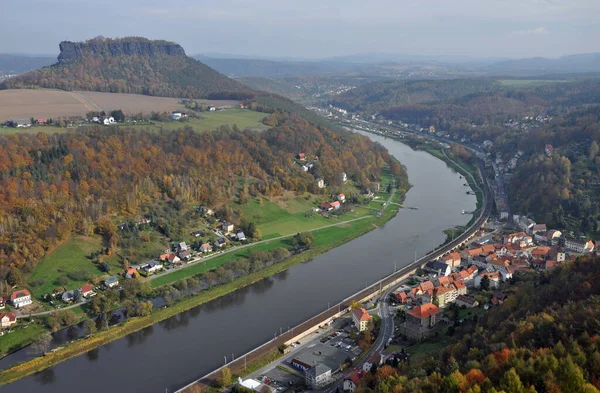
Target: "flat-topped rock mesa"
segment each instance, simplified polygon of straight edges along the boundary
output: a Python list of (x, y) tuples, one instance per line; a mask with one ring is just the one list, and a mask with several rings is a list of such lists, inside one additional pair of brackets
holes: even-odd
[(186, 56), (184, 49), (177, 43), (161, 40), (151, 40), (139, 37), (128, 37), (117, 39), (97, 38), (82, 42), (78, 42), (64, 41), (59, 44), (60, 52), (57, 60), (61, 63), (67, 62), (79, 59), (87, 55), (98, 56), (108, 56), (113, 57), (127, 55), (135, 55), (154, 56), (159, 55), (182, 56)]

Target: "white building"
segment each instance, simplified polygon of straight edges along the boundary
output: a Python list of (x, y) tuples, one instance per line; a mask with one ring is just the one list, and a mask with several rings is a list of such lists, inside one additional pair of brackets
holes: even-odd
[(104, 125), (110, 125), (115, 124), (115, 119), (112, 117), (108, 117), (104, 119), (103, 122)]
[(26, 289), (22, 289), (14, 292), (11, 295), (11, 302), (15, 308), (21, 308), (26, 306), (32, 304), (32, 301), (30, 292)]
[(572, 239), (567, 238), (565, 241), (565, 248), (569, 251), (580, 254), (589, 253), (593, 251), (595, 247), (594, 243), (590, 240), (586, 240)]
[(321, 389), (331, 383), (331, 369), (323, 364), (318, 364), (306, 371), (305, 375), (306, 381), (306, 385), (315, 390)]
[(324, 179), (320, 178), (318, 179), (317, 180), (317, 184), (318, 188), (322, 189), (323, 188), (325, 187)]

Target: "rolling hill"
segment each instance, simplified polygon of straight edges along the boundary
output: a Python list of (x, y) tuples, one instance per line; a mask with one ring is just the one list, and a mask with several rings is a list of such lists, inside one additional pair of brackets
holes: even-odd
[(252, 97), (254, 93), (241, 83), (225, 76), (204, 64), (187, 56), (183, 48), (176, 43), (165, 41), (154, 41), (138, 37), (129, 37), (120, 39), (95, 38), (84, 42), (71, 42), (65, 41), (60, 43), (60, 52), (57, 63), (4, 81), (0, 85), (0, 89), (41, 87), (65, 90), (79, 90), (121, 93), (128, 93), (167, 97), (241, 99)]

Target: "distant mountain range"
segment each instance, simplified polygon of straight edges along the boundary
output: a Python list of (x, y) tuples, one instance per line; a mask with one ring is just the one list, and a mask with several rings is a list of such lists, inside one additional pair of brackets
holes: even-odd
[(538, 73), (566, 73), (589, 72), (600, 72), (600, 53), (592, 53), (588, 54), (579, 54), (560, 57), (555, 59), (551, 59), (539, 57), (515, 60), (509, 60), (496, 63), (487, 67), (487, 71), (492, 72), (515, 72)]
[(55, 62), (56, 57), (52, 56), (33, 56), (18, 54), (0, 54), (0, 75), (19, 74), (34, 70), (51, 64)]
[[(390, 70), (410, 68), (416, 72), (411, 74), (411, 78), (417, 79), (438, 78), (448, 78), (457, 73), (470, 73), (515, 76), (527, 76), (551, 74), (600, 72), (600, 53), (580, 54), (565, 56), (557, 58), (541, 58), (509, 59), (496, 57), (486, 58), (459, 56), (408, 55), (383, 53), (366, 53), (319, 59), (305, 59), (245, 56), (222, 53), (198, 54), (191, 57), (222, 73), (234, 78), (251, 77), (278, 79), (291, 76), (300, 77), (318, 75), (353, 73), (374, 74), (384, 77), (405, 77)], [(15, 54), (0, 54), (0, 75), (24, 73), (54, 63), (50, 56), (31, 56)], [(181, 56), (186, 56), (182, 49), (177, 53)], [(431, 73), (432, 66), (437, 68)]]
[(250, 89), (241, 83), (225, 76), (206, 65), (187, 56), (181, 46), (175, 43), (166, 41), (154, 41), (139, 37), (130, 37), (119, 39), (98, 38), (82, 42), (61, 41), (58, 63), (5, 80), (0, 85), (0, 89), (38, 87), (68, 90), (82, 90), (121, 93), (130, 93), (170, 97), (199, 98), (245, 98), (254, 94)]

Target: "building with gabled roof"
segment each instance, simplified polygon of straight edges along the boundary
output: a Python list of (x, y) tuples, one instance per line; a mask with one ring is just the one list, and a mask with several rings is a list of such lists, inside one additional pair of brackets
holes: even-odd
[(368, 325), (372, 320), (371, 316), (363, 307), (352, 310), (352, 315), (353, 321), (356, 327), (360, 332), (364, 331), (368, 329)]
[(10, 298), (12, 305), (16, 308), (20, 308), (24, 307), (33, 303), (32, 300), (31, 293), (26, 289), (23, 289), (12, 292)]

